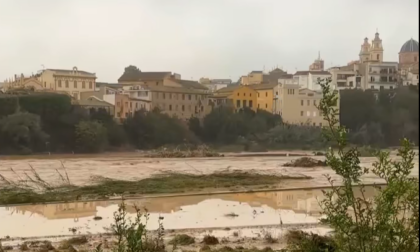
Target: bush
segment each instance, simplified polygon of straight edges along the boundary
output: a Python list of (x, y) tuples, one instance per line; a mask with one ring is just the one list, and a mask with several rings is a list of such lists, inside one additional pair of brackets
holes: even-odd
[(82, 152), (88, 152), (86, 153), (94, 152), (98, 152), (103, 151), (107, 144), (107, 131), (105, 127), (100, 123), (96, 121), (81, 121), (76, 127), (75, 133), (76, 137), (76, 145), (78, 150)]
[(17, 151), (22, 154), (29, 154), (37, 150), (45, 149), (49, 137), (41, 128), (41, 121), (39, 116), (34, 114), (23, 112), (25, 113), (18, 113), (10, 115), (4, 118), (0, 122), (0, 134), (1, 150), (6, 152), (11, 151)]
[[(411, 171), (414, 167), (414, 154), (411, 143), (405, 138), (402, 142), (402, 146), (399, 151), (400, 161), (390, 161), (389, 152), (380, 151), (376, 153), (378, 160), (373, 165), (373, 169), (361, 168), (359, 159), (360, 153), (356, 147), (346, 150), (348, 133), (345, 127), (339, 125), (336, 116), (338, 112), (334, 107), (337, 101), (336, 93), (330, 90), (328, 81), (319, 82), (323, 91), (323, 98), (320, 104), (320, 109), (332, 127), (325, 131), (325, 138), (336, 143), (338, 147), (337, 152), (330, 148), (326, 155), (327, 164), (342, 178), (343, 187), (335, 187), (331, 178), (327, 177), (332, 186), (330, 191), (324, 191), (325, 198), (321, 203), (323, 213), (327, 218), (323, 221), (335, 230), (333, 238), (339, 251), (362, 251), (366, 252), (381, 251), (419, 251), (419, 179), (410, 177)], [(365, 198), (365, 190), (360, 177), (371, 172), (386, 181), (387, 185), (384, 189), (377, 187), (378, 193), (373, 199)], [(359, 184), (357, 188), (352, 187)]]

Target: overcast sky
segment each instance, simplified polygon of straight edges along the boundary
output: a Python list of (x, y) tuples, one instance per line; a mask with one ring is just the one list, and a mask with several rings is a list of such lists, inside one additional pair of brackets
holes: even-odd
[(55, 68), (70, 69), (76, 65), (78, 69), (97, 73), (98, 81), (116, 82), (126, 66), (135, 65), (143, 71), (168, 71), (180, 73), (183, 79), (206, 77), (215, 78), (232, 78), (235, 82), (238, 77), (254, 70), (269, 70), (277, 65), (293, 74), (296, 70), (306, 70), (320, 52), (326, 67), (345, 64), (357, 58), (364, 36), (372, 40), (377, 28), (383, 41), (385, 61), (397, 61), (399, 51), (403, 43), (411, 38), (419, 39), (419, 0), (216, 0), (0, 0), (0, 81), (19, 73), (30, 74), (44, 68)]

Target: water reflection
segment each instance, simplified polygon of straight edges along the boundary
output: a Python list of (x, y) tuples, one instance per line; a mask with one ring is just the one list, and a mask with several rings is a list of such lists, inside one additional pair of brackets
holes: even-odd
[[(166, 229), (203, 228), (273, 225), (284, 224), (284, 225), (317, 223), (320, 216), (320, 209), (318, 201), (322, 199), (322, 190), (299, 190), (247, 193), (236, 193), (220, 195), (188, 196), (179, 197), (147, 198), (126, 201), (127, 211), (132, 214), (136, 212), (134, 206), (148, 209), (150, 218), (147, 228), (152, 229), (157, 228), (157, 220), (160, 216), (164, 217), (164, 225)], [(113, 213), (118, 208), (119, 200), (111, 201), (80, 202), (38, 205), (30, 205), (0, 208), (0, 223), (4, 224), (0, 230), (0, 236), (18, 236), (23, 237), (32, 236), (65, 235), (71, 234), (69, 229), (76, 228), (78, 233), (100, 233), (112, 223)], [(365, 197), (371, 197), (375, 192), (374, 187), (366, 187)], [(92, 217), (97, 215), (104, 219), (95, 222)], [(237, 217), (225, 216), (233, 212)]]

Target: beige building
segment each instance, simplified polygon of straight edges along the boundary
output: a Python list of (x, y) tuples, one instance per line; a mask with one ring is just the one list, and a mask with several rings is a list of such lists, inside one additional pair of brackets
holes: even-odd
[(173, 74), (170, 72), (138, 72), (135, 74), (126, 72), (119, 78), (118, 82), (123, 85), (123, 93), (128, 94), (131, 99), (136, 99), (139, 101), (145, 102), (150, 101), (149, 109), (159, 108), (162, 112), (171, 116), (175, 116), (181, 119), (188, 119), (192, 117), (196, 117), (201, 118), (211, 111), (208, 99), (208, 97), (211, 93), (209, 92), (208, 88), (196, 81), (182, 80), (179, 74)]
[(280, 114), (282, 118), (285, 123), (294, 124), (304, 125), (319, 126), (325, 126), (326, 122), (317, 107), (319, 103), (323, 96), (321, 92), (307, 89), (300, 89), (298, 85), (279, 85), (274, 88), (275, 92), (278, 93), (278, 98), (275, 105), (275, 113)]
[(56, 69), (48, 69), (42, 70), (35, 75), (25, 77), (22, 73), (19, 78), (16, 74), (13, 79), (6, 80), (6, 86), (9, 88), (23, 88), (27, 87), (32, 86), (37, 90), (41, 90), (41, 89), (50, 91), (65, 92), (72, 96), (76, 99), (80, 99), (80, 92), (89, 91), (94, 91), (95, 89), (96, 75), (93, 73), (78, 70), (76, 66), (72, 70)]

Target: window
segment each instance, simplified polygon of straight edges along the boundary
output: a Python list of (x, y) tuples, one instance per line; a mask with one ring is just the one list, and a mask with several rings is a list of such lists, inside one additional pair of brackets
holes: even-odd
[(265, 108), (268, 108), (268, 104), (265, 104)]
[(244, 96), (246, 96), (246, 93), (244, 93)]
[(315, 122), (314, 124), (313, 122), (313, 126), (316, 126)]
[(317, 104), (316, 100), (313, 100), (313, 105), (316, 106), (317, 106)]
[(204, 107), (202, 105), (201, 107), (201, 111), (203, 112), (204, 111)]
[(138, 107), (138, 103), (136, 103), (135, 106), (136, 110)]
[(258, 109), (260, 108), (260, 104), (257, 105)]
[(313, 117), (316, 117), (316, 111), (313, 111)]
[(66, 79), (65, 83), (65, 87), (68, 88), (69, 88), (69, 83)]
[(82, 88), (85, 89), (85, 82), (83, 80), (82, 84)]
[(239, 96), (239, 93), (237, 93), (237, 96)]
[(302, 110), (300, 114), (301, 114), (302, 117), (304, 114), (304, 112)]
[(93, 87), (92, 82), (89, 82), (89, 89), (92, 89)]
[(307, 100), (307, 106), (310, 106), (310, 100)]
[(252, 96), (250, 92), (249, 96), (251, 97)]
[(414, 56), (414, 61), (417, 62), (417, 56)]
[(191, 100), (191, 95), (188, 95), (188, 100)]
[(253, 101), (251, 100), (249, 100), (249, 107), (252, 108), (253, 106)]
[(301, 106), (305, 105), (304, 104), (304, 100), (301, 100)]
[(384, 90), (384, 86), (380, 86), (380, 90)]
[(375, 79), (372, 75), (370, 79), (372, 83), (373, 81), (374, 83)]
[(265, 93), (266, 97), (268, 97), (268, 92)]
[(130, 102), (130, 108), (132, 108), (132, 102)]
[(393, 89), (393, 86), (390, 86), (390, 89)]
[(379, 60), (379, 54), (377, 54), (377, 60)]
[(59, 80), (58, 83), (58, 87), (60, 87), (61, 89), (62, 85), (61, 80)]
[(185, 94), (182, 94), (182, 100), (185, 100)]
[(182, 105), (182, 111), (185, 111), (185, 107), (186, 106)]
[(371, 89), (374, 89), (374, 86), (372, 84)]
[(243, 100), (242, 103), (242, 107), (245, 108), (246, 106), (246, 102), (247, 104), (246, 100)]
[(260, 97), (260, 93), (258, 93), (258, 97)]
[(310, 111), (307, 111), (306, 115), (309, 117), (310, 115)]
[(236, 107), (239, 108), (240, 106), (240, 100), (237, 100), (236, 103)]
[(163, 95), (163, 99), (167, 98), (166, 97), (166, 93), (161, 94)]
[(278, 95), (278, 91), (276, 91), (276, 95)]

